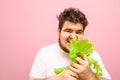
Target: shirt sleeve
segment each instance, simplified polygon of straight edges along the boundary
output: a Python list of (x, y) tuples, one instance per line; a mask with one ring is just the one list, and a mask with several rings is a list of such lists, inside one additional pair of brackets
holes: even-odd
[(95, 51), (94, 50), (93, 55), (90, 56), (99, 62), (97, 63), (101, 64), (100, 65), (102, 69), (102, 73), (103, 73), (101, 77), (106, 78), (110, 80), (112, 80), (110, 75), (105, 67), (101, 58), (99, 54)]
[(36, 78), (45, 78), (46, 76), (46, 65), (43, 60), (42, 57), (43, 57), (42, 53), (43, 54), (41, 50), (37, 53), (37, 54), (34, 60), (31, 71), (30, 72), (30, 76)]

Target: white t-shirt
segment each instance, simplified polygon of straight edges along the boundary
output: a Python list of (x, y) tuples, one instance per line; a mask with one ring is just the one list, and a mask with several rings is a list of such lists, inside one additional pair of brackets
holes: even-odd
[[(60, 47), (58, 43), (54, 43), (54, 44), (49, 45), (40, 49), (35, 58), (30, 74), (31, 77), (40, 78), (45, 78), (55, 75), (54, 70), (54, 68), (58, 68), (68, 66), (70, 65), (70, 61), (68, 53), (65, 53)], [(106, 79), (111, 79), (110, 75), (109, 74), (104, 66), (104, 65), (100, 57), (96, 51), (94, 51), (92, 55), (91, 53), (91, 57), (98, 61), (101, 67), (103, 72), (102, 71), (103, 75), (100, 77), (108, 78)], [(91, 68), (93, 71), (94, 73), (94, 70), (92, 66)]]

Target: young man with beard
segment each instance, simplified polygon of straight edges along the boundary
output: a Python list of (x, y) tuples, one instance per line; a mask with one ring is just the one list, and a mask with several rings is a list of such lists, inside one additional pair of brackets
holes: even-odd
[[(89, 65), (88, 60), (85, 54), (81, 55), (82, 58), (76, 58), (76, 61), (79, 63), (73, 63), (71, 64), (69, 56), (69, 52), (68, 47), (70, 44), (70, 40), (74, 38), (83, 38), (85, 28), (88, 24), (86, 17), (79, 9), (70, 7), (71, 8), (66, 8), (63, 12), (62, 11), (58, 17), (59, 23), (58, 31), (59, 33), (59, 42), (46, 46), (41, 49), (40, 50), (36, 56), (31, 70), (29, 80), (111, 80), (111, 78), (109, 74), (105, 68), (103, 63), (100, 57), (96, 51), (94, 50), (93, 54), (90, 56), (97, 60), (102, 68), (103, 74), (103, 75), (99, 77), (95, 75), (95, 72), (92, 66)], [(69, 69), (64, 71), (57, 75), (54, 72), (54, 68), (57, 68), (62, 67), (65, 66), (69, 66)]]

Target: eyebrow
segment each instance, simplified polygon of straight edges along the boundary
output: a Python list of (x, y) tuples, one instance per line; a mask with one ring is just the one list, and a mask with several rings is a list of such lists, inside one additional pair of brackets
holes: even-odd
[(79, 29), (81, 30), (75, 30), (78, 31), (83, 31), (83, 29)]
[[(70, 28), (66, 28), (63, 30), (73, 30)], [(75, 30), (78, 31), (83, 31), (83, 29), (79, 29), (81, 30)]]

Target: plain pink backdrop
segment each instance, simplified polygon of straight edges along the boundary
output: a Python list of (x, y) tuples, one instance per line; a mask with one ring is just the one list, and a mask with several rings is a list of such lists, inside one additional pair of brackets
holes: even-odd
[(58, 35), (57, 31), (58, 23), (56, 17), (63, 9), (71, 6), (72, 7), (76, 7), (78, 8), (85, 13), (88, 18), (89, 22), (89, 24), (86, 29), (85, 33), (85, 37), (86, 37), (93, 41), (95, 45), (95, 49), (99, 52), (103, 60), (106, 67), (110, 74), (113, 79), (114, 80), (119, 80), (120, 78), (120, 70), (119, 72), (120, 64), (120, 41), (120, 10), (120, 0), (0, 0), (0, 56), (0, 80), (27, 80), (29, 75), (30, 70), (35, 56), (38, 51), (41, 47), (46, 45), (57, 41), (58, 39)]

